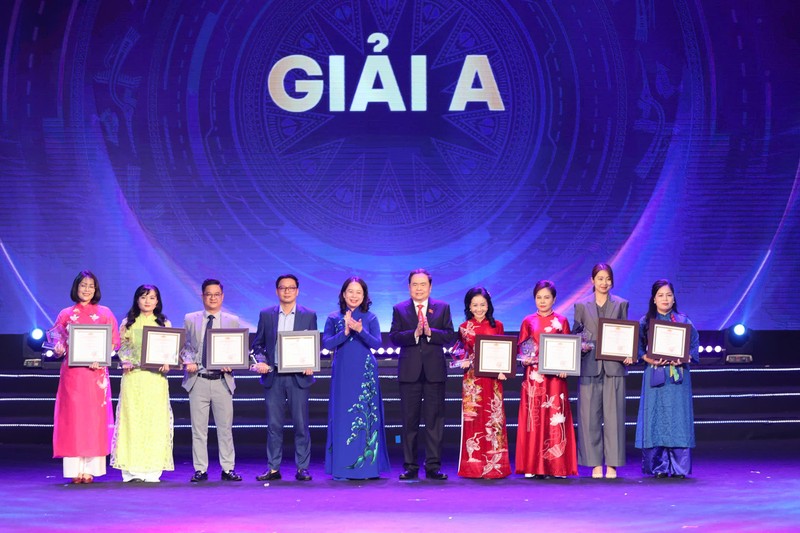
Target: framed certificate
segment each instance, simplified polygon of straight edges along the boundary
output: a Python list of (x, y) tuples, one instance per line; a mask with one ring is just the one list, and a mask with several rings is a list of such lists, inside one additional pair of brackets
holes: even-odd
[(207, 364), (205, 365), (208, 370), (221, 370), (225, 368), (236, 369), (248, 369), (250, 365), (248, 344), (249, 338), (249, 329), (245, 328), (227, 329), (222, 328), (218, 329), (211, 329), (206, 331), (205, 341), (207, 353)]
[(649, 324), (648, 337), (648, 357), (655, 359), (664, 359), (672, 361), (680, 361), (685, 363), (690, 361), (690, 342), (691, 326), (688, 324), (657, 320), (651, 320)]
[(110, 366), (112, 349), (112, 324), (105, 324), (91, 325), (69, 324), (69, 336), (68, 366), (82, 366), (87, 367), (96, 362), (101, 366)]
[(542, 374), (555, 375), (562, 373), (573, 376), (580, 376), (581, 335), (551, 334), (540, 334), (539, 339), (539, 355), (538, 372)]
[(635, 362), (638, 357), (639, 322), (635, 321), (600, 318), (598, 335), (595, 353), (596, 360), (608, 360), (621, 362), (625, 359), (630, 358)]
[(483, 377), (498, 378), (499, 373), (514, 376), (516, 371), (517, 337), (500, 335), (476, 335), (475, 340), (474, 372), (476, 376)]
[(141, 368), (157, 370), (165, 364), (174, 367), (181, 368), (182, 364), (180, 356), (180, 352), (185, 340), (185, 330), (181, 328), (175, 328), (144, 326), (143, 330), (141, 356)]
[(320, 371), (320, 335), (318, 331), (284, 331), (278, 332), (278, 338), (276, 358), (277, 373), (297, 373), (309, 369), (316, 371)]

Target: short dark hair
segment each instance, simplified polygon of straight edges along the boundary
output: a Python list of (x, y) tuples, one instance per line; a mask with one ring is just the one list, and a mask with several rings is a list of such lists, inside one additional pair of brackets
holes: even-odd
[(218, 285), (220, 288), (221, 292), (225, 293), (224, 292), (224, 288), (222, 284), (219, 280), (211, 278), (208, 278), (203, 281), (201, 291), (204, 293), (208, 285)]
[(430, 284), (432, 284), (432, 278), (431, 274), (425, 269), (423, 268), (419, 268), (413, 270), (409, 273), (408, 280), (409, 285), (413, 276), (418, 274), (422, 274), (426, 275)]
[(473, 298), (478, 295), (482, 296), (486, 299), (488, 306), (486, 317), (491, 327), (496, 327), (496, 322), (493, 316), (494, 309), (490, 293), (483, 287), (475, 287), (468, 290), (464, 297), (465, 313), (466, 320), (471, 320), (474, 316), (470, 309), (470, 306)]
[(533, 290), (533, 294), (534, 300), (537, 293), (541, 290), (547, 288), (550, 292), (555, 300), (557, 293), (554, 283), (548, 280), (539, 280), (536, 284)]
[(347, 305), (344, 296), (344, 294), (348, 286), (352, 283), (358, 283), (363, 288), (364, 298), (359, 308), (363, 312), (367, 312), (372, 304), (368, 294), (368, 288), (366, 282), (362, 279), (356, 276), (348, 277), (343, 284), (339, 294), (339, 302), (340, 312), (344, 314), (347, 310)]
[[(591, 276), (592, 280), (602, 271), (607, 271), (610, 279), (612, 288), (614, 287), (614, 276), (613, 271), (610, 265), (606, 263), (601, 262), (594, 265)], [(591, 290), (594, 292), (594, 285)]]
[(97, 304), (101, 298), (101, 292), (98, 278), (94, 273), (89, 270), (81, 270), (73, 281), (70, 296), (73, 302), (78, 303), (80, 300), (78, 296), (78, 286), (84, 278), (89, 278), (94, 281), (95, 291), (90, 303)]
[(279, 286), (281, 280), (286, 279), (290, 279), (294, 280), (295, 284), (299, 289), (299, 281), (298, 279), (295, 275), (291, 274), (282, 274), (276, 278), (275, 285), (276, 290)]

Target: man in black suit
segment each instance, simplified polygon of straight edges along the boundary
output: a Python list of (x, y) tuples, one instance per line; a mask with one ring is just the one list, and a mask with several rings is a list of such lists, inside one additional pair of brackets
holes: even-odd
[(419, 470), (417, 438), (421, 415), (425, 422), (426, 478), (437, 480), (447, 480), (447, 475), (441, 472), (441, 452), (444, 429), (445, 405), (445, 384), (447, 377), (446, 361), (442, 347), (453, 342), (454, 332), (449, 305), (429, 298), (432, 285), (432, 277), (425, 269), (418, 269), (409, 272), (409, 291), (412, 299), (394, 305), (390, 339), (395, 346), (401, 347), (398, 366), (398, 376), (403, 423), (402, 432), (404, 459), (404, 471), (400, 476), (401, 481), (417, 479)]
[(257, 363), (253, 367), (261, 376), (261, 382), (264, 387), (267, 408), (268, 436), (267, 444), (268, 470), (255, 478), (260, 481), (281, 480), (280, 466), (282, 458), (284, 415), (288, 403), (295, 434), (295, 461), (297, 469), (295, 477), (298, 481), (311, 481), (309, 470), (311, 444), (310, 439), (308, 407), (310, 393), (309, 389), (315, 380), (311, 369), (300, 373), (277, 373), (275, 355), (279, 331), (317, 331), (317, 316), (315, 312), (296, 303), (299, 292), (299, 280), (292, 274), (283, 274), (276, 279), (275, 286), (280, 305), (264, 309), (260, 313), (257, 332), (252, 345)]

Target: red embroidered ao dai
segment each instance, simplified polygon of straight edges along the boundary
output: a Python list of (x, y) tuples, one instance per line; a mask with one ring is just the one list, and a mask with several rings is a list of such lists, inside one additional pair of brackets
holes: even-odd
[(538, 357), (539, 335), (543, 333), (557, 333), (570, 334), (569, 324), (565, 317), (556, 313), (543, 317), (536, 313), (526, 317), (520, 327), (519, 344), (531, 338), (534, 344), (534, 364), (525, 368), (525, 375), (521, 392), (516, 449), (516, 472), (523, 474), (561, 476), (577, 475), (577, 461), (576, 442), (566, 380), (555, 376), (547, 376), (538, 373)]
[[(476, 376), (471, 365), (464, 375), (462, 385), (462, 431), (458, 475), (462, 477), (475, 478), (504, 478), (511, 474), (505, 416), (503, 404), (503, 388), (502, 381), (496, 379)], [(502, 335), (504, 330), (501, 322), (496, 320), (494, 329), (486, 319), (479, 323), (473, 318), (459, 326), (459, 334), (467, 355), (470, 359), (474, 359), (475, 335)]]
[[(87, 367), (69, 367), (65, 356), (61, 368), (55, 406), (53, 442), (53, 457), (102, 457), (110, 453), (112, 435), (114, 426), (108, 369), (104, 367), (94, 370)], [(90, 303), (85, 305), (77, 304), (60, 311), (55, 324), (65, 333), (71, 324), (112, 324), (112, 345), (119, 348), (119, 333), (116, 319), (107, 307)]]

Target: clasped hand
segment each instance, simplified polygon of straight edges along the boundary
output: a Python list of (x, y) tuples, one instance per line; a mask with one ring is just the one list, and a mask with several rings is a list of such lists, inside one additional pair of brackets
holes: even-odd
[(427, 318), (423, 318), (423, 320), (419, 322), (415, 330), (415, 337), (420, 337), (422, 336), (431, 337), (432, 333), (430, 326), (428, 322)]
[(357, 321), (352, 318), (352, 313), (349, 309), (345, 314), (344, 321), (345, 329), (344, 331), (346, 336), (350, 335), (350, 330), (360, 333), (363, 329), (363, 324), (361, 319), (357, 320)]

